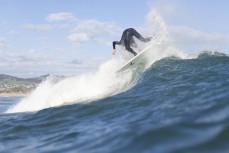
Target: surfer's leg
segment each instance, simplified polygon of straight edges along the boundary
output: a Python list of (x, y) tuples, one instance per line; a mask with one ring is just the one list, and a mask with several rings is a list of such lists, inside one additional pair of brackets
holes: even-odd
[(152, 38), (153, 37), (149, 37), (145, 38), (140, 35), (142, 34), (139, 34), (134, 28), (132, 31), (132, 35), (135, 36), (135, 37), (143, 42), (149, 42)]
[(135, 57), (137, 54), (130, 46), (133, 38), (132, 39), (132, 35), (131, 32), (132, 34), (132, 29), (128, 29), (124, 31), (127, 31), (125, 33), (125, 37), (123, 37), (124, 44), (127, 51), (132, 52), (130, 53), (134, 54)]
[(132, 52), (130, 53), (134, 54), (135, 57), (137, 54), (130, 46), (130, 43), (125, 43), (125, 47), (127, 51)]

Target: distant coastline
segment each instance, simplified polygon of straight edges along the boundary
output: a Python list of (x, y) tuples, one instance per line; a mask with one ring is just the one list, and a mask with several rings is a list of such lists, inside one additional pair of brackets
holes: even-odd
[(52, 79), (57, 81), (62, 79), (66, 77), (64, 76), (52, 76), (48, 74), (37, 77), (24, 79), (25, 78), (20, 78), (8, 75), (2, 74), (0, 74), (0, 97), (18, 96), (25, 96), (29, 94), (34, 90), (35, 90), (38, 85), (42, 82), (51, 77)]
[(30, 93), (0, 93), (0, 97), (24, 97), (28, 95)]
[(40, 76), (42, 77), (31, 78), (25, 79), (12, 76), (3, 74), (0, 74), (0, 95), (1, 97), (18, 96), (24, 96), (26, 95), (36, 88), (38, 85), (39, 84), (49, 76), (50, 75)]
[[(25, 96), (32, 92), (41, 82), (46, 80), (51, 75), (44, 75), (39, 77), (31, 78), (23, 79), (25, 78), (20, 78), (8, 75), (2, 74), (0, 74), (0, 97), (20, 96)], [(59, 78), (63, 78), (63, 76), (53, 76), (51, 77)]]

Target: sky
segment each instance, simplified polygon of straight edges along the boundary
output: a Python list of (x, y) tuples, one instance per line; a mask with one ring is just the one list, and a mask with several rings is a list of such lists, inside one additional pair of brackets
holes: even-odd
[[(215, 1), (203, 0), (137, 0), (55, 0), (41, 0), (37, 1), (25, 0), (0, 0), (0, 74), (6, 74), (25, 78), (38, 76), (46, 74), (59, 75), (75, 75), (96, 70), (100, 64), (109, 59), (114, 58), (111, 53), (112, 51), (112, 41), (119, 40), (123, 31), (127, 28), (131, 27), (135, 28), (145, 36), (148, 34), (155, 35), (165, 34), (169, 37), (169, 41), (177, 48), (185, 52), (194, 52), (206, 50), (218, 51), (229, 54), (229, 8), (228, 10), (229, 2), (226, 0)], [(150, 32), (146, 30), (150, 28)]]

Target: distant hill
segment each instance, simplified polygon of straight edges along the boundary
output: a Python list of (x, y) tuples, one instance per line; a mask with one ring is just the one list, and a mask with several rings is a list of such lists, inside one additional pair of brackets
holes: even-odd
[(47, 79), (50, 75), (45, 75), (38, 77), (33, 78), (29, 78), (25, 79), (16, 77), (3, 74), (0, 74), (0, 94), (28, 94), (26, 93), (30, 92), (36, 88), (38, 84), (39, 84), (43, 81)]
[(44, 80), (48, 77), (51, 75), (45, 75), (38, 77), (33, 78), (29, 78), (25, 79), (16, 77), (3, 74), (0, 74), (0, 83), (6, 82), (9, 83), (12, 81), (24, 82), (39, 83)]

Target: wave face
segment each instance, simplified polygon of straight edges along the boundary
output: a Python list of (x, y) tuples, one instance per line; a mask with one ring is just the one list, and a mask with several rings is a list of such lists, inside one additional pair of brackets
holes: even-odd
[[(11, 110), (12, 112), (37, 111), (32, 113), (7, 114), (1, 117), (0, 131), (2, 134), (0, 141), (9, 144), (1, 147), (3, 151), (7, 150), (20, 152), (20, 147), (22, 151), (41, 152), (56, 152), (60, 151), (69, 152), (148, 152), (190, 152), (195, 153), (228, 152), (229, 128), (229, 57), (221, 53), (202, 52), (197, 58), (184, 59), (171, 56), (154, 61), (145, 72), (139, 74), (135, 74), (131, 72), (116, 76), (105, 73), (104, 69), (110, 69), (114, 63), (110, 61), (101, 68), (99, 72), (92, 76), (88, 75), (84, 76), (70, 78), (51, 84), (51, 81), (45, 82), (29, 97), (22, 99), (21, 106), (17, 105)], [(26, 109), (23, 103), (33, 100), (31, 105)], [(72, 105), (61, 105), (67, 100)], [(78, 91), (80, 95), (75, 94), (68, 91)], [(89, 87), (81, 86), (80, 83), (90, 85)], [(35, 94), (44, 92), (42, 96)], [(38, 105), (43, 99), (45, 102)], [(11, 145), (11, 149), (6, 147)], [(68, 84), (72, 84), (71, 88)], [(31, 145), (26, 145), (30, 142)], [(64, 91), (64, 93), (57, 92)]]

